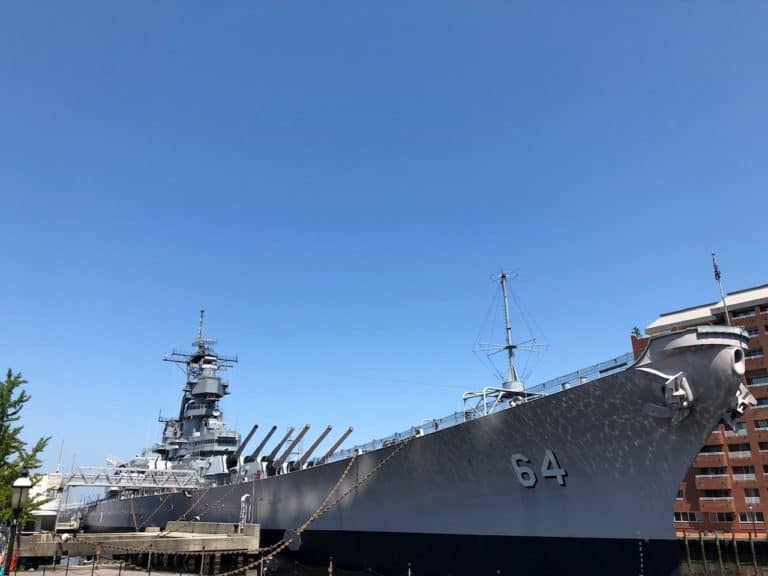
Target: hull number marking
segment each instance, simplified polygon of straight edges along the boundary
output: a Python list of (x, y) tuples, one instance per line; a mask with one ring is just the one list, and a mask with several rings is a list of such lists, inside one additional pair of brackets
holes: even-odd
[[(520, 485), (527, 488), (534, 488), (538, 480), (535, 472), (529, 465), (531, 462), (527, 456), (521, 453), (512, 454), (511, 461), (512, 465)], [(546, 479), (548, 478), (557, 479), (559, 486), (565, 486), (567, 473), (565, 469), (561, 467), (554, 452), (549, 449), (545, 449), (542, 461), (540, 471), (541, 476)]]

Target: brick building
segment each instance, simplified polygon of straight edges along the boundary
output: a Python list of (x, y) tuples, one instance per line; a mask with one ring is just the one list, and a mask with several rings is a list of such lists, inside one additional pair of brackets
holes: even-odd
[[(736, 431), (732, 431), (721, 424), (708, 438), (705, 445), (694, 461), (679, 491), (674, 510), (675, 527), (679, 531), (699, 531), (748, 532), (762, 538), (766, 535), (768, 512), (768, 362), (765, 355), (768, 350), (768, 284), (732, 293), (725, 298), (732, 325), (744, 328), (750, 336), (749, 349), (746, 354), (746, 383), (758, 402), (757, 406), (747, 410), (743, 418), (738, 421)], [(725, 324), (723, 303), (717, 302), (663, 314), (646, 328), (646, 335), (653, 336), (681, 328), (704, 324)], [(632, 344), (636, 357), (643, 349), (646, 338), (632, 337)]]

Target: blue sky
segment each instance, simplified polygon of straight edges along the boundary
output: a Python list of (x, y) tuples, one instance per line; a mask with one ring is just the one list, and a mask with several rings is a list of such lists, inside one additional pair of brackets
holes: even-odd
[[(659, 313), (717, 299), (708, 253), (717, 249), (727, 290), (768, 283), (765, 261), (768, 166), (768, 76), (765, 72), (768, 7), (764, 2), (426, 2), (90, 3), (35, 5), (5, 2), (0, 9), (0, 184), (3, 242), (0, 299), (0, 365), (24, 372), (33, 398), (24, 415), (27, 437), (54, 436), (45, 463), (52, 468), (62, 441), (66, 463), (101, 464), (107, 454), (127, 458), (159, 435), (158, 414), (176, 412), (182, 377), (161, 355), (192, 340), (200, 307), (208, 311), (207, 331), (241, 361), (230, 377), (234, 394), (223, 403), (228, 422), (245, 433), (251, 424), (356, 427), (352, 441), (361, 442), (458, 409), (461, 392), (494, 382), (472, 350), (494, 292), (488, 277), (503, 266), (520, 274), (513, 287), (550, 348), (535, 361), (534, 383), (627, 351), (631, 327), (648, 325)], [(514, 333), (528, 338), (519, 321)]]

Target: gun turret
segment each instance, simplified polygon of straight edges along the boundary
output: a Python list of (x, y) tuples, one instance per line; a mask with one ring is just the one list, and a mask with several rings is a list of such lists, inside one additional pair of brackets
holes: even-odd
[(326, 461), (335, 451), (346, 439), (353, 431), (353, 427), (349, 427), (342, 435), (325, 454), (324, 456), (320, 458), (320, 462)]
[(312, 454), (320, 444), (327, 436), (332, 430), (332, 426), (329, 425), (313, 443), (304, 453), (298, 461), (292, 466), (292, 470), (298, 470), (302, 469), (304, 465), (308, 460)]
[(255, 424), (244, 440), (241, 443), (236, 452), (227, 456), (226, 461), (227, 468), (230, 469), (237, 467), (241, 455), (246, 446), (258, 428), (258, 424)]
[(244, 458), (244, 462), (247, 464), (255, 461), (258, 457), (262, 450), (278, 427), (274, 424), (270, 430), (262, 441), (252, 453)]
[(284, 463), (289, 455), (298, 444), (310, 428), (310, 425), (305, 425), (298, 435), (296, 437), (290, 444), (288, 447), (275, 463), (275, 469), (280, 472)]

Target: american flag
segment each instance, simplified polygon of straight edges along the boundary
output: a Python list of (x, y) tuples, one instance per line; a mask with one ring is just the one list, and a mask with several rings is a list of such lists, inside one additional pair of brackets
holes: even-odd
[(713, 251), (712, 256), (712, 258), (714, 274), (715, 279), (719, 282), (721, 278), (721, 273), (716, 261), (716, 255)]

